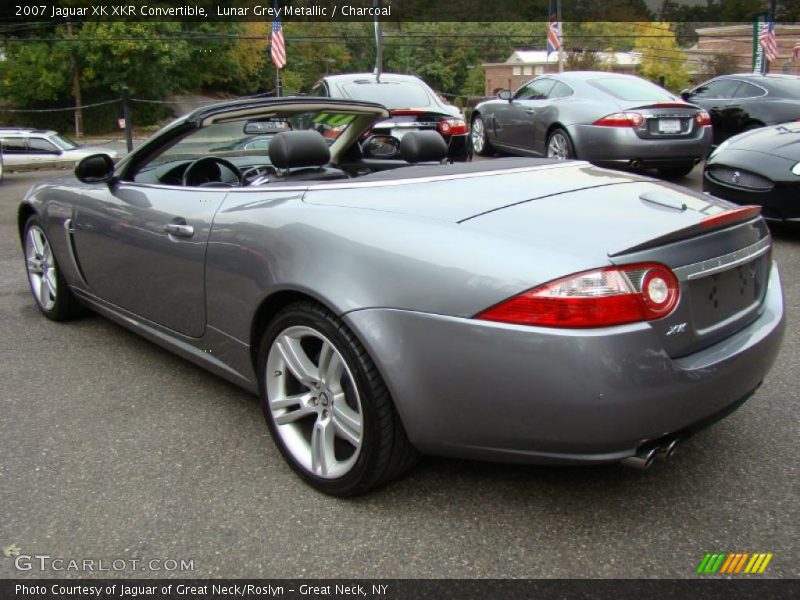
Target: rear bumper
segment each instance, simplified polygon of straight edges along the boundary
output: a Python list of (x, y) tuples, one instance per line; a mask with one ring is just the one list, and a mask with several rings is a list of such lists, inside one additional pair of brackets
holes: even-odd
[(347, 314), (346, 319), (380, 367), (413, 444), (425, 453), (512, 462), (568, 463), (613, 462), (632, 455), (647, 442), (709, 422), (737, 405), (758, 387), (776, 359), (784, 331), (783, 299), (777, 268), (773, 267), (763, 311), (753, 323), (721, 342), (688, 356), (673, 360), (664, 351), (654, 330), (646, 323), (597, 330), (561, 331), (508, 325), (389, 309), (368, 309)]
[(572, 125), (568, 130), (579, 158), (600, 164), (621, 165), (637, 161), (641, 167), (664, 167), (684, 165), (699, 162), (707, 155), (711, 145), (712, 136), (710, 127), (703, 127), (690, 137), (679, 139), (644, 139), (637, 136), (633, 129), (620, 127), (604, 127), (589, 125)]

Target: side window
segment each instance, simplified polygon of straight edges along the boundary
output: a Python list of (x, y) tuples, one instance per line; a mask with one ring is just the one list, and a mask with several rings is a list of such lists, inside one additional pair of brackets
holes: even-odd
[(23, 154), (27, 153), (27, 148), (24, 138), (16, 138), (11, 137), (2, 139), (3, 151), (6, 154)]
[(328, 97), (328, 95), (325, 84), (324, 82), (320, 81), (313, 86), (309, 95), (315, 97)]
[(514, 97), (517, 100), (539, 100), (547, 98), (548, 93), (555, 83), (554, 80), (546, 78), (540, 78), (532, 81), (518, 90)]
[(753, 98), (760, 97), (766, 95), (764, 90), (760, 87), (746, 82), (742, 82), (739, 87), (736, 91), (734, 97), (737, 98)]
[(573, 90), (567, 85), (559, 81), (557, 81), (548, 94), (548, 98), (552, 99), (563, 98), (573, 95)]
[(56, 146), (47, 140), (39, 138), (34, 138), (32, 137), (28, 139), (29, 151), (32, 153), (39, 153), (58, 154), (61, 152), (56, 147)]
[(706, 98), (711, 99), (725, 99), (732, 98), (740, 84), (739, 80), (723, 79), (713, 81), (696, 88), (692, 94), (692, 98), (702, 99)]

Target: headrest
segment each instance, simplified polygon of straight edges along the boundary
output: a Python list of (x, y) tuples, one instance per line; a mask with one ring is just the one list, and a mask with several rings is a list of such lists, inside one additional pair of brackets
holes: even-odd
[(322, 166), (330, 163), (330, 152), (327, 144), (321, 134), (314, 130), (301, 130), (297, 131), (282, 132), (276, 135), (271, 139), (268, 152), (272, 165), (278, 168), (294, 168), (299, 167)]
[(412, 163), (431, 161), (435, 161), (439, 162), (446, 158), (448, 154), (448, 147), (442, 136), (437, 131), (414, 131), (405, 134), (402, 138), (400, 144), (400, 155), (403, 160)]

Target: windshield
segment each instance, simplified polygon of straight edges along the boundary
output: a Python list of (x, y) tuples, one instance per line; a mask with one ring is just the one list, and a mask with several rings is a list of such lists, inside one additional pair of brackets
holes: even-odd
[[(274, 136), (283, 131), (312, 129), (318, 131), (329, 145), (344, 131), (355, 118), (356, 115), (327, 112), (308, 112), (288, 116), (274, 117), (252, 121), (244, 119), (215, 123), (191, 133), (164, 150), (147, 164), (146, 169), (178, 160), (194, 160), (210, 155), (228, 158), (252, 156), (261, 156), (268, 160), (268, 151), (270, 143)], [(244, 133), (247, 129), (257, 132), (252, 134)], [(265, 127), (264, 123), (271, 123), (275, 127)]]
[(47, 138), (61, 150), (71, 150), (79, 147), (77, 144), (65, 136), (58, 134)]
[(589, 84), (613, 96), (618, 99), (626, 101), (643, 101), (647, 102), (654, 101), (675, 101), (677, 98), (665, 90), (657, 86), (646, 81), (634, 79), (620, 78), (602, 78), (587, 81)]
[(424, 87), (414, 82), (384, 82), (378, 83), (366, 82), (364, 83), (349, 83), (342, 86), (347, 96), (352, 99), (377, 103), (391, 109), (427, 107), (431, 105), (431, 98)]

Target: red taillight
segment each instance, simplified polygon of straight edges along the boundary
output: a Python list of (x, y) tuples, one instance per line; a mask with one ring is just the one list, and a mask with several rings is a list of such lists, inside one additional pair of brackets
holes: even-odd
[(696, 125), (701, 126), (707, 126), (711, 125), (711, 120), (710, 116), (708, 112), (703, 110), (695, 114)]
[(676, 307), (679, 296), (679, 281), (668, 267), (655, 263), (638, 263), (619, 267), (610, 267), (580, 273), (551, 282), (530, 290), (492, 307), (477, 315), (476, 319), (523, 325), (560, 328), (598, 328), (656, 319), (666, 316)]
[(468, 133), (468, 128), (466, 122), (460, 118), (448, 118), (439, 122), (437, 129), (442, 135), (462, 135)]
[(645, 121), (641, 114), (634, 112), (621, 112), (608, 115), (592, 123), (596, 126), (621, 127), (638, 127)]
[(748, 205), (705, 218), (699, 224), (705, 228), (717, 228), (738, 222), (743, 222), (752, 219), (759, 215), (761, 211), (761, 207), (756, 205)]
[(427, 111), (425, 109), (415, 108), (409, 108), (407, 109), (390, 109), (389, 113), (393, 116), (418, 116), (426, 114)]

